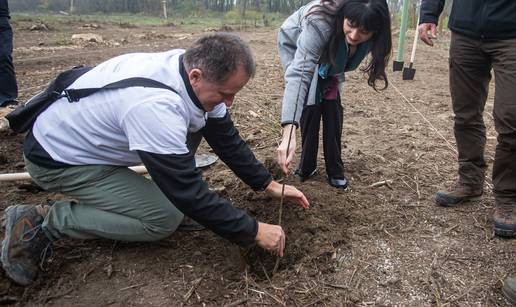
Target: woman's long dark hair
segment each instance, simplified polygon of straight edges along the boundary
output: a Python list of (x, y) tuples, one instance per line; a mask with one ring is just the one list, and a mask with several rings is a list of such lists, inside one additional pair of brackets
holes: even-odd
[(352, 26), (366, 30), (374, 33), (371, 39), (371, 60), (363, 70), (368, 76), (367, 83), (377, 91), (376, 80), (383, 80), (385, 85), (382, 89), (387, 88), (388, 82), (385, 70), (388, 63), (391, 52), (392, 45), (391, 36), (391, 24), (389, 10), (386, 0), (321, 0), (319, 5), (314, 6), (308, 15), (319, 15), (332, 24), (335, 31), (331, 34), (328, 46), (323, 57), (327, 58), (333, 64), (335, 64), (338, 51), (338, 47), (342, 39), (346, 39), (343, 30), (343, 25), (344, 19), (348, 19)]

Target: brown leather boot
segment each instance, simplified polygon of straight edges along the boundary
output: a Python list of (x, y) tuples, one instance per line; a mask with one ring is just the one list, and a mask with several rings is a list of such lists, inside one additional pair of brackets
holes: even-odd
[(495, 207), (493, 215), (493, 225), (495, 234), (499, 236), (506, 237), (516, 237), (516, 199), (511, 199), (495, 198)]
[(485, 172), (485, 166), (480, 166), (472, 162), (463, 162), (459, 162), (458, 174), (459, 178), (453, 187), (446, 191), (437, 191), (435, 200), (438, 205), (450, 207), (455, 206), (465, 201), (476, 200), (482, 197)]
[(472, 185), (464, 183), (459, 179), (459, 180), (453, 187), (446, 191), (437, 191), (435, 201), (439, 205), (449, 207), (455, 206), (465, 201), (478, 200), (482, 196), (483, 192), (483, 185)]

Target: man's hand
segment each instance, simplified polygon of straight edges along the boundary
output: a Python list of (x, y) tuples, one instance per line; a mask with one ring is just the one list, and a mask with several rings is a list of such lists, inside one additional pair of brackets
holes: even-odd
[[(289, 185), (285, 185), (284, 198), (289, 202), (297, 204), (303, 208), (308, 209), (310, 205), (307, 199), (303, 193), (293, 186)], [(276, 199), (280, 199), (282, 194), (282, 184), (275, 181), (271, 181), (271, 183), (266, 187), (265, 191), (268, 195)]]
[(281, 226), (268, 224), (260, 222), (258, 222), (258, 231), (255, 239), (258, 245), (267, 251), (271, 253), (280, 257), (283, 257), (284, 253), (285, 243), (285, 234)]
[[(292, 161), (295, 153), (296, 147), (296, 129), (295, 125), (289, 124), (283, 127), (282, 140), (280, 144), (277, 149), (277, 160), (278, 164), (282, 170), (285, 175), (288, 175), (290, 162)], [(291, 131), (292, 135), (290, 141), (290, 146), (289, 143), (289, 137)], [(288, 153), (287, 150), (287, 145), (288, 147)]]
[[(432, 40), (437, 38), (437, 35), (436, 24), (432, 23), (421, 23), (418, 28), (420, 39), (425, 43), (430, 46), (433, 46), (434, 44)], [(429, 30), (430, 32), (430, 37), (428, 34)]]

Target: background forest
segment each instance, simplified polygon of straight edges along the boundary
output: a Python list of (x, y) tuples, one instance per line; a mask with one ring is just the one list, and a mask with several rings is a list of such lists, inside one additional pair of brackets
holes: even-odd
[[(39, 13), (44, 14), (55, 13), (79, 15), (106, 14), (133, 14), (171, 19), (176, 18), (189, 18), (218, 17), (244, 24), (256, 26), (269, 26), (276, 21), (282, 20), (282, 16), (289, 14), (311, 0), (16, 0), (9, 3), (11, 11), (15, 13)], [(392, 13), (394, 27), (398, 25), (404, 0), (387, 0)], [(410, 14), (409, 26), (414, 26), (417, 17), (418, 0), (408, 0)], [(445, 12), (449, 12), (451, 0), (447, 4)], [(442, 14), (440, 18), (445, 19), (448, 14)]]

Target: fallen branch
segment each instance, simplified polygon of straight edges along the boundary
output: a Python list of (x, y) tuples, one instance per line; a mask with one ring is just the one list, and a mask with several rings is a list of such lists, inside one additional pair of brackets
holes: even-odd
[(245, 298), (241, 299), (237, 301), (224, 305), (224, 307), (237, 307), (237, 306), (242, 304), (248, 301), (248, 298)]
[[(479, 286), (484, 286), (480, 288), (487, 288), (483, 285), (484, 283), (483, 279), (472, 286), (463, 293), (461, 295), (455, 294), (450, 297), (445, 304), (450, 304), (456, 302), (464, 297), (468, 295)], [(456, 296), (455, 298), (453, 297)]]
[(334, 284), (323, 282), (323, 286), (324, 285), (334, 288), (347, 290), (351, 289), (347, 286), (343, 285)]
[(62, 292), (55, 295), (52, 295), (44, 298), (43, 301), (46, 303), (50, 301), (51, 300), (59, 298), (67, 295), (71, 293), (74, 289), (73, 285), (72, 287), (66, 290), (62, 291)]
[(270, 284), (272, 285), (272, 282), (268, 275), (264, 265), (262, 263), (262, 268), (265, 275)]
[(93, 267), (85, 273), (83, 274), (82, 279), (83, 282), (86, 283), (86, 280), (87, 276), (91, 274), (96, 268), (95, 266)]
[(195, 288), (199, 285), (202, 280), (204, 276), (201, 276), (201, 277), (193, 281), (193, 284), (189, 291), (184, 295), (183, 299), (186, 303), (188, 300), (191, 296), (195, 290)]
[(305, 305), (304, 306), (306, 307), (318, 304), (319, 303), (328, 298), (328, 296), (323, 296), (325, 297), (319, 298)]
[(392, 182), (392, 180), (382, 180), (384, 181), (380, 181), (372, 184), (369, 186), (373, 188), (384, 186), (388, 186), (387, 187), (392, 190), (392, 187), (390, 185)]
[(131, 289), (143, 286), (146, 284), (144, 283), (139, 283), (141, 284), (137, 284), (130, 286), (119, 289), (119, 291), (122, 291)]
[(444, 230), (441, 234), (442, 235), (444, 235), (458, 227), (459, 227), (459, 224), (457, 224), (455, 225), (450, 227)]
[(274, 300), (279, 304), (282, 306), (286, 307), (286, 304), (280, 300), (280, 299), (275, 296), (271, 294), (266, 291), (263, 292)]

